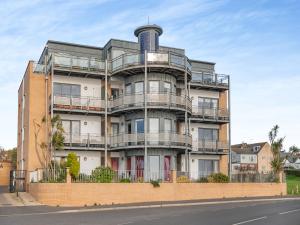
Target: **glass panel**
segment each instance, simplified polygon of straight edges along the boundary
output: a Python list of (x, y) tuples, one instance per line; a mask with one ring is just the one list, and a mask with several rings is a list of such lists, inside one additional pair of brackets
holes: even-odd
[(216, 141), (217, 139), (218, 141), (218, 130), (217, 129), (213, 129), (212, 132), (212, 140)]
[(144, 91), (144, 82), (136, 82), (135, 85), (135, 93), (142, 94)]
[(64, 131), (66, 134), (70, 133), (70, 121), (66, 120), (62, 120), (62, 124)]
[(67, 84), (62, 84), (62, 95), (65, 96), (70, 96), (71, 94), (71, 86)]
[(79, 97), (80, 95), (81, 90), (80, 89), (80, 85), (71, 85), (71, 96), (75, 97)]
[(169, 82), (164, 82), (164, 92), (168, 92), (167, 93), (171, 92), (171, 83)]
[(218, 99), (211, 99), (211, 107), (215, 109), (218, 108)]
[(118, 135), (119, 133), (119, 124), (117, 123), (112, 123), (112, 135)]
[(152, 93), (158, 93), (159, 91), (159, 81), (149, 81), (149, 92)]
[(72, 127), (72, 132), (73, 136), (75, 134), (80, 134), (80, 121), (71, 121)]
[(156, 180), (160, 179), (160, 173), (159, 175), (160, 168), (159, 163), (160, 165), (159, 160), (160, 162), (159, 157), (160, 156), (149, 156), (149, 161), (150, 175), (150, 179), (152, 180)]
[(131, 125), (131, 121), (127, 121), (127, 133), (130, 134), (132, 133)]
[(144, 133), (144, 119), (139, 119), (135, 121), (136, 127), (135, 126), (136, 130), (136, 133)]
[(164, 119), (164, 128), (165, 132), (171, 132), (171, 119)]
[(149, 132), (152, 133), (158, 133), (159, 131), (159, 118), (149, 118)]
[(61, 96), (62, 94), (62, 85), (59, 83), (54, 83), (53, 89), (54, 95), (55, 96)]
[(125, 95), (131, 95), (131, 94), (132, 90), (131, 92), (132, 87), (131, 89), (131, 84), (127, 84), (125, 87)]
[(199, 128), (198, 128), (198, 139), (201, 140), (214, 140), (214, 141), (218, 140), (218, 130), (216, 129)]

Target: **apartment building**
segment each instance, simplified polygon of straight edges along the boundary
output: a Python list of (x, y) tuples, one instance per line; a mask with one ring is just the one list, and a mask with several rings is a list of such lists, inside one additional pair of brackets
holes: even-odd
[(269, 173), (272, 171), (271, 164), (273, 157), (270, 144), (267, 142), (262, 142), (258, 143), (254, 143), (250, 144), (244, 143), (233, 145), (231, 146), (232, 154), (232, 174), (243, 173)]
[(196, 179), (214, 172), (228, 173), (228, 157), (230, 145), (229, 76), (215, 73), (215, 63), (191, 59), (187, 57), (184, 49), (163, 46), (159, 45), (159, 39), (163, 32), (162, 28), (156, 25), (145, 25), (137, 28), (134, 32), (138, 42), (110, 39), (104, 47), (89, 46), (55, 41), (48, 41), (38, 61), (30, 61), (27, 68), (19, 89), (18, 132), (18, 169), (31, 171), (44, 166), (45, 162), (40, 145), (44, 142), (49, 143), (49, 120), (56, 115), (60, 115), (65, 133), (64, 150), (55, 151), (54, 158), (58, 161), (64, 159), (69, 152), (75, 152), (79, 157), (81, 173), (90, 174), (95, 167), (108, 166), (119, 171), (125, 170), (139, 172), (140, 176), (150, 179), (153, 174), (158, 174), (161, 179), (166, 180), (170, 179), (170, 170), (189, 171), (192, 177)]

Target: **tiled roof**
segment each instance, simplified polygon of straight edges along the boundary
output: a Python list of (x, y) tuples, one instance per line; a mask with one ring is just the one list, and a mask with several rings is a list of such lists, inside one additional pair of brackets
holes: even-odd
[[(232, 151), (233, 151), (238, 154), (257, 154), (263, 147), (268, 142), (261, 142), (257, 143), (252, 143), (250, 144), (244, 143), (233, 145), (231, 147)], [(255, 149), (256, 147), (256, 151)]]

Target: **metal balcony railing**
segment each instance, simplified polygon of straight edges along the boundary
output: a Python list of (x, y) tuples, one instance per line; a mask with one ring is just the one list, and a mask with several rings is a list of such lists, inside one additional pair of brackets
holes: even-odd
[(228, 141), (209, 140), (208, 140), (195, 140), (194, 142), (193, 140), (192, 151), (203, 152), (220, 153), (227, 153), (229, 149), (229, 145)]
[(105, 100), (102, 100), (98, 98), (90, 97), (81, 97), (61, 96), (55, 95), (53, 101), (53, 108), (58, 110), (85, 111), (91, 111), (100, 112), (105, 110)]
[(229, 120), (229, 112), (227, 109), (213, 108), (208, 108), (193, 106), (192, 111), (192, 115), (195, 117), (199, 117), (203, 119), (216, 120)]
[[(148, 133), (146, 134), (147, 142), (147, 146), (153, 147), (157, 146), (174, 147), (182, 147), (189, 146), (189, 148), (192, 144), (192, 137), (189, 135), (180, 134), (176, 133), (168, 132), (158, 132), (156, 133)], [(111, 148), (126, 147), (133, 146), (144, 146), (145, 144), (145, 134), (143, 133), (134, 133), (132, 134), (120, 134), (112, 136), (110, 140)]]
[[(164, 92), (166, 93), (151, 93), (147, 94), (147, 106), (154, 106), (161, 107), (176, 108), (184, 110), (186, 106), (185, 105), (187, 102), (187, 110), (191, 112), (192, 108), (192, 102), (190, 98), (186, 97), (183, 95), (176, 95), (172, 93), (168, 93)], [(143, 107), (145, 104), (144, 94), (143, 93), (141, 94), (123, 95), (111, 101), (111, 107), (112, 111), (116, 110), (127, 109), (125, 108)]]
[(193, 71), (192, 74), (192, 80), (191, 82), (195, 84), (200, 84), (206, 86), (213, 86), (229, 88), (229, 75), (220, 74), (212, 73), (214, 74), (202, 72), (197, 72)]
[[(189, 61), (186, 56), (182, 55), (172, 52), (150, 52), (148, 53), (147, 54), (147, 64), (150, 65), (154, 65), (171, 66), (179, 68), (179, 69), (184, 70), (186, 65), (187, 67), (188, 72), (191, 72), (191, 65)], [(134, 53), (126, 53), (112, 60), (112, 73), (116, 72), (116, 71), (124, 69), (135, 66), (139, 66), (144, 65), (144, 54)]]
[(64, 133), (65, 140), (64, 141), (65, 146), (72, 147), (91, 148), (103, 148), (105, 143), (104, 136), (102, 136), (99, 134), (94, 134), (90, 133), (84, 134)]
[(51, 59), (50, 62), (54, 61), (53, 62), (54, 68), (83, 71), (88, 72), (105, 72), (105, 61), (98, 58), (92, 57), (83, 57), (64, 54), (55, 53), (51, 55)]
[(32, 69), (33, 73), (45, 73), (45, 65), (37, 63), (38, 62), (33, 62), (32, 65)]

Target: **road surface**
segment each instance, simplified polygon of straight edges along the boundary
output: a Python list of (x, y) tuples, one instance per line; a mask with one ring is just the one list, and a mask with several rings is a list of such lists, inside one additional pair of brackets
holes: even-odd
[(259, 225), (263, 224), (278, 225), (300, 225), (300, 198), (288, 199), (259, 199), (247, 201), (241, 200), (205, 202), (195, 203), (185, 203), (174, 205), (166, 205), (162, 207), (155, 205), (152, 208), (148, 206), (141, 206), (146, 208), (137, 207), (105, 208), (101, 207), (79, 208), (68, 208), (40, 206), (14, 207), (0, 207), (0, 224), (3, 225), (129, 225), (219, 225)]

